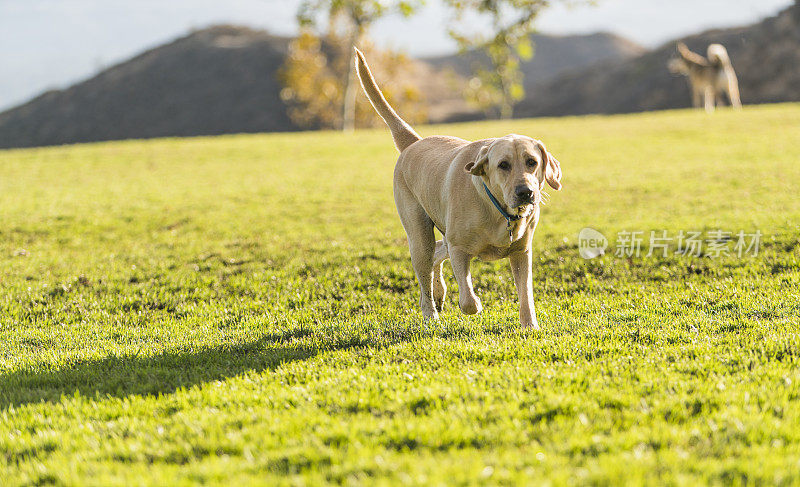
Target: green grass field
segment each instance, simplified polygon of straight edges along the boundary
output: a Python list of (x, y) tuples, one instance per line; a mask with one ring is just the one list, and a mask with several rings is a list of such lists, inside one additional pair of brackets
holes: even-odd
[[(455, 283), (448, 269), (449, 292), (442, 321), (427, 324), (419, 318), (417, 287), (390, 188), (396, 154), (388, 131), (284, 134), (126, 142), (0, 152), (0, 485), (377, 484), (391, 485), (494, 484), (800, 484), (800, 105), (776, 105), (714, 114), (682, 111), (624, 116), (509, 121), (420, 128), (423, 135), (444, 133), (473, 139), (519, 133), (541, 138), (562, 162), (564, 191), (552, 193), (534, 241), (535, 296), (542, 332), (519, 331), (514, 286), (506, 261), (473, 264), (473, 272), (485, 313), (469, 318), (458, 313)], [(763, 233), (758, 256), (699, 257), (679, 255), (622, 258), (612, 255), (618, 231), (716, 231)], [(586, 226), (602, 231), (612, 242), (610, 252), (594, 261), (579, 258), (577, 233)]]

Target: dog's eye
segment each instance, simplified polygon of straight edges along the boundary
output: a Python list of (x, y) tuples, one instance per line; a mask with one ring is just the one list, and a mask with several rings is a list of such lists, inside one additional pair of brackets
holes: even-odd
[(498, 168), (502, 170), (509, 170), (510, 168), (510, 164), (506, 161), (502, 161), (498, 164)]
[(538, 163), (539, 162), (532, 158), (529, 158), (527, 161), (527, 165), (532, 168), (537, 166)]

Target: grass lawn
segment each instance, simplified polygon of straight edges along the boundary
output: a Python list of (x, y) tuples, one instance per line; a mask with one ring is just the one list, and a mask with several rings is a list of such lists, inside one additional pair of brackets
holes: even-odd
[[(254, 135), (124, 142), (0, 152), (0, 485), (362, 484), (366, 485), (517, 484), (800, 484), (800, 105), (748, 107), (743, 113), (678, 111), (624, 116), (529, 120), (421, 127), (423, 135), (442, 133), (475, 139), (515, 132), (543, 139), (562, 164), (564, 191), (552, 193), (536, 235), (533, 271), (541, 332), (519, 331), (515, 288), (506, 261), (473, 264), (474, 284), (486, 310), (469, 318), (458, 313), (456, 287), (448, 268), (449, 293), (441, 322), (424, 323), (417, 312), (418, 291), (390, 187), (396, 153), (388, 131)], [(619, 231), (642, 231), (647, 250), (650, 232), (762, 232), (758, 255), (694, 256), (670, 254), (624, 258), (613, 255)], [(606, 255), (590, 261), (579, 257), (577, 234), (585, 226), (601, 231), (612, 243)]]

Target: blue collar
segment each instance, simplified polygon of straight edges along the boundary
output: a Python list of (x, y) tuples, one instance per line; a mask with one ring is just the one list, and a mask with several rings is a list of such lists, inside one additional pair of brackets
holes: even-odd
[(509, 231), (511, 234), (511, 224), (513, 221), (517, 221), (523, 218), (519, 215), (512, 215), (505, 210), (503, 208), (495, 197), (493, 196), (485, 182), (482, 181), (486, 193), (490, 200), (496, 208), (506, 220)]

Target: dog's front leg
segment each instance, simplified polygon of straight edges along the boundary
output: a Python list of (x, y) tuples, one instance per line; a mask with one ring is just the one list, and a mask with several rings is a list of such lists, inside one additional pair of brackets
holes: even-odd
[(438, 320), (438, 313), (433, 301), (432, 287), (433, 269), (434, 250), (435, 246), (433, 238), (433, 232), (431, 227), (430, 231), (420, 233), (409, 239), (411, 253), (412, 265), (420, 285), (420, 306), (423, 316), (427, 319)]
[(471, 278), (470, 265), (472, 256), (455, 247), (448, 245), (449, 254), (454, 274), (458, 284), (459, 296), (459, 306), (462, 312), (469, 315), (480, 313), (482, 309), (481, 302), (474, 292)]
[(702, 95), (703, 97), (702, 91), (698, 86), (692, 85), (692, 102), (694, 108), (700, 108), (702, 104)]
[(520, 321), (523, 327), (539, 330), (533, 298), (531, 269), (532, 261), (531, 250), (521, 252), (512, 254), (509, 259), (518, 294), (519, 302), (519, 309)]

